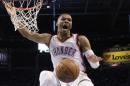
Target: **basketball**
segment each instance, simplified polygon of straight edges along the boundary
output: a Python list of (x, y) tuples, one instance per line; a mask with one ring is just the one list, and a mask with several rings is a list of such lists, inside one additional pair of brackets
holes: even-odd
[(74, 60), (70, 59), (65, 59), (61, 60), (61, 62), (57, 65), (56, 70), (56, 75), (59, 80), (63, 82), (68, 83), (74, 81), (78, 76), (80, 71), (79, 66)]

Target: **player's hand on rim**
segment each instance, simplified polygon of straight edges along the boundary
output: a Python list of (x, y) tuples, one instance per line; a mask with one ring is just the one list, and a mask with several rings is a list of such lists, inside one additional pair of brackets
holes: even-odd
[(2, 1), (5, 6), (6, 9), (9, 15), (14, 16), (16, 15), (16, 12), (15, 7), (12, 6), (11, 2), (8, 2)]

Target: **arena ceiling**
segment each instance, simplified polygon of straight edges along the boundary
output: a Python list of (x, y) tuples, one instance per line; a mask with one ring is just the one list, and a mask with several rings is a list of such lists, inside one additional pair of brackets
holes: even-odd
[(56, 0), (53, 5), (53, 2), (53, 0), (49, 0), (48, 4), (47, 3), (43, 8), (43, 14), (49, 14), (53, 14), (48, 12), (46, 13), (45, 12), (46, 8), (45, 6), (48, 5), (50, 5), (50, 9), (54, 9), (54, 7), (53, 7), (55, 4), (56, 13), (56, 14), (65, 12), (66, 11), (72, 14), (77, 15), (97, 15), (108, 14), (106, 15), (110, 14), (111, 15), (118, 14), (122, 13), (120, 14), (129, 14), (130, 7), (129, 4), (130, 6), (130, 1), (128, 0)]

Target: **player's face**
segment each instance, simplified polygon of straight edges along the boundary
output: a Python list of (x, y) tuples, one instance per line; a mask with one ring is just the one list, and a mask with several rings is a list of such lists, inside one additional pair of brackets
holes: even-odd
[(62, 15), (58, 18), (57, 24), (59, 33), (60, 32), (67, 32), (71, 30), (72, 26), (72, 20), (71, 16), (67, 14), (64, 14)]

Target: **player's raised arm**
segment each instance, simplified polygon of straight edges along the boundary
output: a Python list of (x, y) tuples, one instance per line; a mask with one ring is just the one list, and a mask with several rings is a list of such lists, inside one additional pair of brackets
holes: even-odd
[(45, 33), (40, 34), (35, 32), (36, 33), (32, 32), (26, 30), (28, 29), (23, 29), (25, 28), (21, 29), (18, 29), (18, 30), (22, 35), (24, 37), (28, 39), (37, 43), (44, 43), (48, 45), (49, 45), (49, 42), (51, 38), (51, 34)]
[(92, 49), (91, 50), (91, 46), (89, 40), (84, 36), (79, 36), (78, 39), (79, 44), (85, 55), (89, 63), (92, 68), (98, 68), (100, 64), (99, 63), (100, 60), (102, 60), (102, 58), (95, 55)]
[[(12, 3), (8, 2), (10, 3), (6, 2), (3, 1), (3, 5), (4, 4), (7, 11), (11, 18), (11, 20), (15, 27), (21, 34), (22, 36), (32, 41), (39, 43), (44, 43), (48, 45), (49, 45), (49, 41), (51, 37), (51, 34), (45, 33), (41, 34), (34, 32), (30, 31), (27, 26), (24, 25), (28, 23), (29, 22), (25, 23), (27, 22), (23, 22), (27, 20), (22, 21), (22, 19), (21, 21), (18, 17), (17, 19), (18, 15), (16, 13), (16, 9), (17, 8), (13, 7)], [(29, 15), (29, 20), (32, 19), (31, 15), (30, 17)], [(35, 20), (31, 20), (32, 23), (36, 21)], [(37, 27), (35, 24), (33, 28), (37, 28)], [(18, 19), (17, 20), (17, 21), (14, 20)]]

